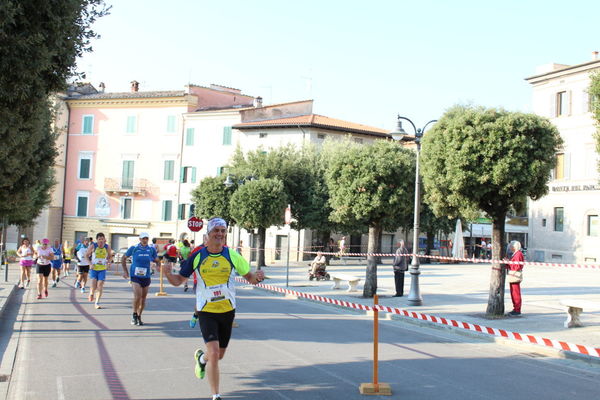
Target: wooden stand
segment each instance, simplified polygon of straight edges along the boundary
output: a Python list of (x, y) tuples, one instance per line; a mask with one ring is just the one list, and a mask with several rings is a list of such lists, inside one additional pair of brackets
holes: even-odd
[(373, 383), (362, 383), (359, 387), (359, 392), (363, 395), (390, 395), (392, 394), (390, 385), (386, 383), (379, 383), (378, 380), (378, 308), (377, 310), (378, 302), (378, 295), (374, 295), (374, 309), (373, 316), (374, 314), (373, 345), (374, 343), (373, 352)]
[(160, 271), (159, 284), (159, 292), (155, 293), (156, 296), (167, 296), (168, 294), (162, 290), (164, 289), (163, 282), (163, 271), (160, 264), (159, 262), (158, 267)]

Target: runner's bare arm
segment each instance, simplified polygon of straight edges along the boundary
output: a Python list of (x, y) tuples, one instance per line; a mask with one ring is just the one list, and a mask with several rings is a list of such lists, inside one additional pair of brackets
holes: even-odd
[(252, 284), (256, 284), (262, 282), (264, 279), (264, 273), (262, 270), (258, 270), (254, 272), (249, 272), (243, 276), (248, 282)]
[(93, 245), (90, 245), (87, 250), (84, 257), (88, 260), (89, 264), (92, 265), (91, 255), (94, 250), (95, 249)]
[(123, 276), (125, 279), (129, 279), (129, 273), (127, 267), (127, 256), (125, 255), (124, 254), (121, 260), (121, 264), (124, 272), (123, 275)]
[(187, 282), (188, 278), (181, 275), (177, 274), (176, 275), (172, 274), (171, 268), (170, 263), (166, 263), (162, 265), (160, 263), (158, 264), (161, 268), (163, 273), (166, 277), (170, 284), (174, 286), (178, 286), (186, 282)]

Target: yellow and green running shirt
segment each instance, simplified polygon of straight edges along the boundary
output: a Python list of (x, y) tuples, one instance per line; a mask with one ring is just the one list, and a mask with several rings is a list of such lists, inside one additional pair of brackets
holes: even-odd
[(101, 271), (107, 269), (108, 259), (108, 246), (106, 243), (103, 247), (99, 247), (97, 243), (94, 243), (95, 250), (92, 253), (92, 269), (96, 271)]
[(185, 277), (189, 277), (194, 273), (197, 279), (196, 298), (196, 310), (215, 313), (224, 313), (235, 309), (235, 293), (234, 268), (241, 277), (251, 271), (248, 263), (239, 253), (226, 247), (219, 253), (209, 253), (206, 247), (202, 248), (182, 263), (179, 274)]

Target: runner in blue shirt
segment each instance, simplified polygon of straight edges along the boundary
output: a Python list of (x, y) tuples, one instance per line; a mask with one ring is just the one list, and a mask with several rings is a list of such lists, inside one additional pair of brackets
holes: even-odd
[[(148, 245), (149, 239), (149, 234), (144, 232), (139, 235), (140, 243), (129, 248), (121, 261), (125, 279), (130, 279), (133, 290), (133, 314), (131, 324), (140, 326), (144, 324), (141, 319), (142, 312), (143, 312), (148, 291), (151, 280), (151, 261), (160, 266), (160, 262), (156, 251), (153, 247)], [(129, 270), (127, 267), (127, 258), (132, 256), (132, 262)]]
[(53, 254), (53, 258), (51, 262), (52, 268), (51, 273), (51, 277), (53, 281), (52, 287), (56, 287), (58, 282), (60, 281), (60, 274), (62, 267), (62, 247), (59, 240), (57, 238), (54, 242), (54, 246), (51, 247)]

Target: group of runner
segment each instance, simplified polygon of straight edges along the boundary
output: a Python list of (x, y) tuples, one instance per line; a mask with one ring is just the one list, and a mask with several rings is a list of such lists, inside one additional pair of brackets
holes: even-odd
[[(196, 299), (194, 312), (190, 326), (194, 326), (199, 323), (205, 346), (205, 350), (199, 348), (194, 353), (195, 373), (198, 378), (203, 379), (206, 373), (213, 396), (213, 400), (222, 400), (219, 391), (219, 362), (224, 356), (230, 340), (235, 316), (235, 271), (253, 285), (264, 280), (264, 273), (260, 270), (252, 272), (248, 262), (236, 251), (226, 246), (227, 224), (222, 218), (213, 218), (208, 221), (204, 243), (195, 248), (185, 241), (178, 247), (172, 240), (165, 248), (164, 263), (159, 257), (155, 243), (149, 243), (149, 233), (139, 234), (139, 243), (129, 248), (121, 261), (124, 278), (130, 281), (133, 291), (132, 314), (131, 325), (143, 326), (142, 316), (151, 280), (153, 265), (159, 266), (167, 279), (174, 286), (184, 285), (186, 291), (188, 279), (193, 275)], [(112, 259), (113, 253), (103, 233), (98, 233), (94, 242), (89, 237), (82, 240), (72, 252), (78, 262), (76, 286), (84, 294), (89, 274), (91, 282), (89, 300), (94, 302), (96, 308), (100, 309), (107, 267)], [(21, 276), (20, 287), (29, 286), (31, 266), (35, 263), (38, 276), (38, 300), (48, 296), (48, 279), (52, 262), (59, 256), (49, 244), (49, 239), (43, 239), (36, 250), (30, 245), (28, 239), (24, 239), (18, 252), (23, 270)], [(173, 269), (173, 265), (179, 258), (181, 267), (177, 275)], [(131, 265), (127, 266), (127, 258), (131, 258)], [(54, 282), (58, 282), (60, 272)]]

